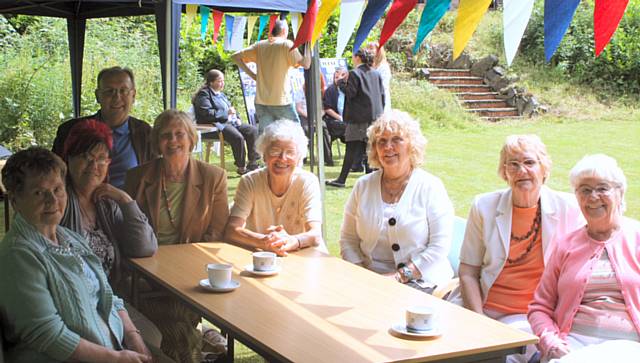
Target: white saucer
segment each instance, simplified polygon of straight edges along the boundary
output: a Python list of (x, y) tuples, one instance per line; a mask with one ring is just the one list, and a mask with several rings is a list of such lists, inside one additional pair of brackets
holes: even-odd
[(403, 335), (415, 337), (436, 337), (442, 335), (441, 329), (436, 328), (431, 328), (433, 329), (418, 332), (416, 331), (409, 331), (407, 328), (405, 323), (397, 323), (392, 325), (391, 329), (395, 332)]
[(276, 266), (275, 268), (271, 270), (263, 271), (254, 270), (253, 264), (249, 264), (251, 265), (247, 265), (244, 267), (244, 271), (246, 271), (252, 274), (260, 276), (270, 276), (278, 274), (280, 272), (281, 268), (280, 266)]
[(229, 292), (234, 290), (240, 286), (240, 282), (233, 280), (231, 280), (228, 286), (224, 287), (217, 287), (211, 286), (208, 278), (199, 281), (199, 286), (207, 290), (207, 291), (216, 292)]

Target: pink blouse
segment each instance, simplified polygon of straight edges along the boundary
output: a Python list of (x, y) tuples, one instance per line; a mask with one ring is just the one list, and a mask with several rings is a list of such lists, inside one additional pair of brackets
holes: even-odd
[(597, 241), (588, 236), (586, 228), (581, 228), (565, 236), (555, 244), (556, 248), (547, 265), (528, 311), (528, 319), (534, 333), (540, 337), (539, 348), (545, 357), (551, 348), (563, 343), (570, 330), (584, 294), (586, 285), (594, 267), (602, 253), (606, 249), (624, 298), (626, 309), (633, 322), (635, 328), (640, 334), (640, 222), (623, 217), (620, 229), (605, 241)]

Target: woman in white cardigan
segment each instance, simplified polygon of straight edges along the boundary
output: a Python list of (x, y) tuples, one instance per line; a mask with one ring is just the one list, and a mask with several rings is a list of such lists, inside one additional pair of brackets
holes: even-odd
[(393, 110), (383, 114), (367, 131), (369, 146), (368, 151), (369, 163), (380, 169), (362, 177), (357, 181), (346, 205), (340, 238), (341, 256), (346, 260), (381, 274), (385, 274), (403, 283), (418, 281), (418, 285), (430, 287), (446, 282), (454, 275), (447, 258), (450, 248), (453, 218), (453, 208), (446, 191), (440, 179), (419, 168), (422, 163), (426, 141), (420, 130), (419, 124), (404, 112)]

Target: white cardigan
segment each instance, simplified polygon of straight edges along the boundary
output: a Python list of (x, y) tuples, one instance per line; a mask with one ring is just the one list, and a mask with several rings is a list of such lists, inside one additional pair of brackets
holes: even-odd
[[(512, 191), (510, 188), (476, 196), (469, 214), (463, 243), (460, 254), (460, 262), (473, 266), (481, 266), (480, 281), (483, 305), (486, 300), (490, 289), (505, 265), (510, 246), (510, 237), (512, 221)], [(554, 191), (542, 185), (540, 193), (543, 260), (546, 265), (552, 251), (554, 239), (572, 231), (585, 224), (574, 194)], [(459, 304), (463, 304), (458, 290), (451, 294), (449, 300)]]
[[(440, 179), (421, 169), (414, 170), (396, 208), (396, 226), (388, 226), (390, 244), (398, 244), (400, 248), (393, 252), (394, 264), (413, 262), (422, 274), (422, 279), (431, 284), (441, 284), (453, 277), (453, 271), (447, 258), (450, 249), (454, 214), (452, 204)], [(384, 223), (389, 223), (383, 216), (383, 203), (381, 193), (381, 181), (382, 171), (379, 170), (358, 179), (345, 207), (343, 224), (341, 228), (340, 245), (342, 258), (353, 263), (359, 263), (368, 268), (371, 264), (371, 254), (375, 247)]]

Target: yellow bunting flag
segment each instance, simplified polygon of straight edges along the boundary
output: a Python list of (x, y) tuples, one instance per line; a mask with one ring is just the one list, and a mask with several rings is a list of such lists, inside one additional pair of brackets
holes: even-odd
[(311, 43), (314, 44), (320, 36), (320, 33), (326, 24), (331, 14), (334, 10), (340, 3), (341, 0), (323, 0), (318, 11), (312, 35)]
[(253, 29), (258, 18), (258, 16), (250, 16), (248, 17), (247, 28), (248, 28), (247, 35), (247, 42), (250, 46), (251, 44), (251, 38)]
[(454, 26), (454, 43), (453, 58), (455, 59), (459, 57), (478, 25), (480, 21), (493, 0), (460, 0), (458, 11)]
[(190, 28), (192, 22), (195, 18), (198, 9), (198, 5), (191, 4), (187, 4), (189, 5), (186, 5), (186, 20), (187, 28)]

